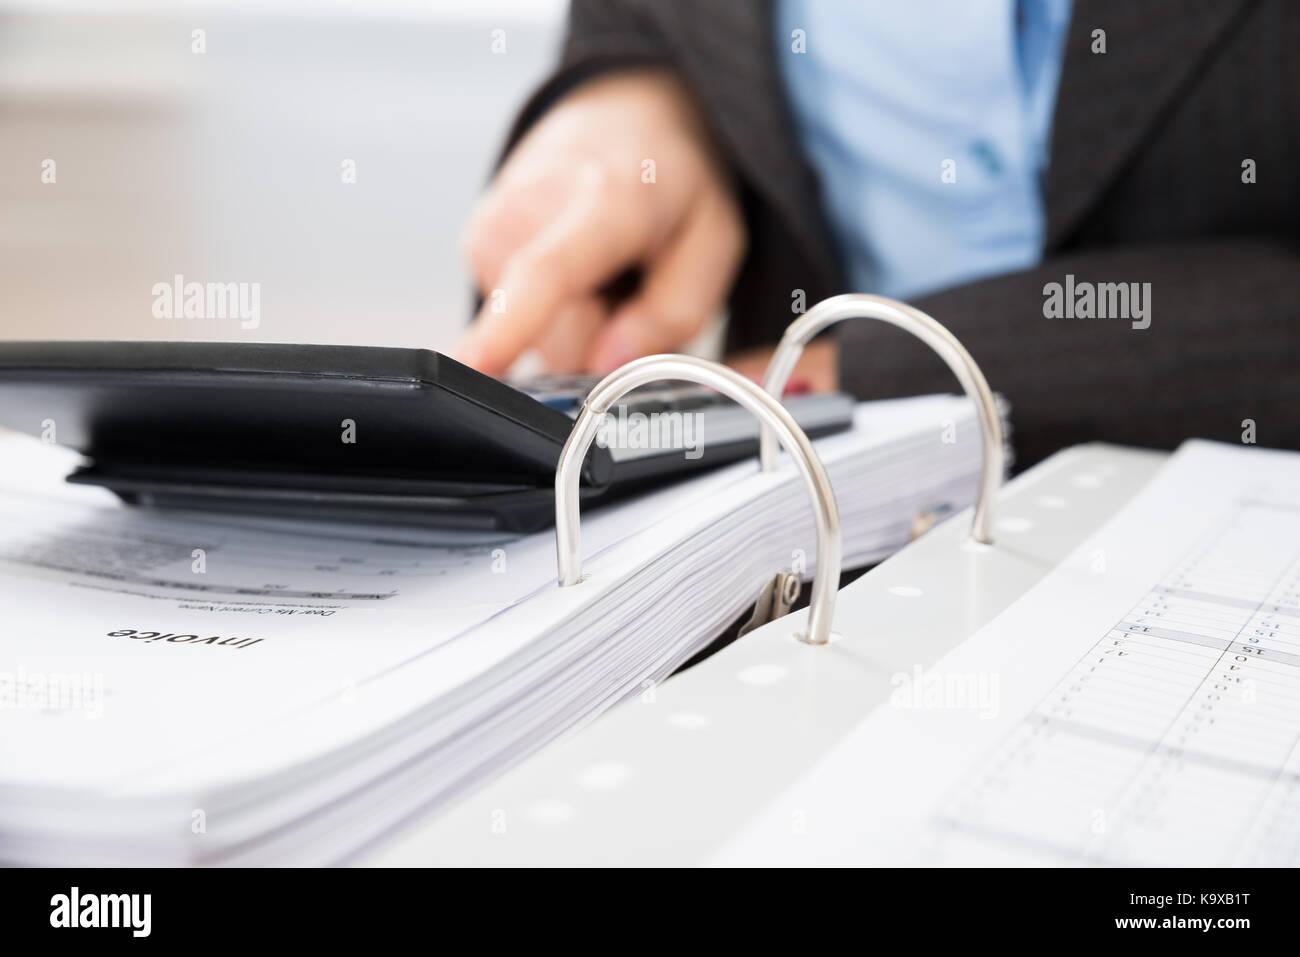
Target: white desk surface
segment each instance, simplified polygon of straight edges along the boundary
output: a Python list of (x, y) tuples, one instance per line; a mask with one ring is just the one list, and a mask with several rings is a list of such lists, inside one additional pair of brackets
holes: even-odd
[(354, 862), (366, 865), (688, 865), (701, 863), (890, 695), (892, 675), (931, 665), (1024, 593), (1141, 488), (1164, 461), (1165, 454), (1098, 444), (1066, 449), (1007, 484), (999, 499), (994, 547), (967, 544), (970, 512), (956, 516), (840, 592), (835, 619), (840, 639), (824, 647), (810, 647), (793, 639), (807, 611), (771, 623), (539, 752), (460, 802), (407, 825)]

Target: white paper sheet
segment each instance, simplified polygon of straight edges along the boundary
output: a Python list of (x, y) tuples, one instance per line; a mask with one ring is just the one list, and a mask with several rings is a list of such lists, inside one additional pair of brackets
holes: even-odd
[(964, 864), (1109, 863), (1136, 864), (1294, 864), (1300, 861), (1300, 455), (1189, 441), (1135, 500), (1019, 601), (924, 674), (911, 680), (720, 852), (719, 864)]
[[(792, 468), (761, 475), (750, 461), (582, 517), (585, 583), (578, 589), (555, 588), (552, 532), (507, 541), (433, 545), (424, 533), (325, 523), (289, 523), (126, 508), (102, 490), (64, 486), (69, 457), (25, 438), (0, 436), (0, 605), (8, 625), (0, 644), (0, 841), (13, 859), (85, 861), (88, 846), (112, 840), (101, 860), (120, 861), (125, 848), (138, 849), (142, 860), (190, 860), (237, 854), (245, 835), (260, 859), (327, 860), (453, 785), (464, 786), (672, 670), (751, 601), (761, 578), (789, 561), (793, 547), (812, 551), (811, 515)], [(969, 402), (938, 396), (862, 406), (853, 432), (817, 442), (839, 488), (863, 493), (842, 500), (847, 556), (861, 558), (901, 544), (912, 514), (938, 497), (959, 507), (970, 498), (978, 454)], [(82, 677), (92, 693), (84, 700), (41, 707), (31, 697), (43, 682)], [(189, 834), (189, 814), (201, 807), (215, 822), (202, 845)], [(267, 834), (291, 827), (283, 854)], [(320, 810), (332, 802), (357, 808), (331, 818)], [(962, 435), (956, 447), (943, 444), (954, 422)], [(195, 571), (194, 549), (203, 549), (202, 571)], [(160, 851), (159, 833), (177, 850)]]

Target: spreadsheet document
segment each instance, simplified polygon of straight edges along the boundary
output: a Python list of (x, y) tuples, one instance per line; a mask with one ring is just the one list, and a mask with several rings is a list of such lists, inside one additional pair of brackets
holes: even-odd
[(1034, 863), (1287, 865), (1300, 862), (1300, 454), (1192, 441), (1181, 448), (1146, 489), (1021, 599), (926, 672), (896, 676), (897, 692), (722, 850), (718, 862)]

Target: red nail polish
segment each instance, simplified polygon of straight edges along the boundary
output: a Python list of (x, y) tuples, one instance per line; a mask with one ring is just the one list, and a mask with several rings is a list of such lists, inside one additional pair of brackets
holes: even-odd
[(793, 379), (788, 381), (784, 389), (783, 395), (799, 395), (809, 393), (813, 391), (811, 381), (806, 379)]

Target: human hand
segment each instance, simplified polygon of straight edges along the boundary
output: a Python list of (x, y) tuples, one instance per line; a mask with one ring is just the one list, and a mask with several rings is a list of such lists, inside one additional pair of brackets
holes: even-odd
[[(485, 304), (456, 351), (456, 358), (488, 374), (502, 374), (525, 349), (535, 348), (551, 372), (608, 371), (638, 356), (675, 349), (694, 337), (722, 305), (742, 258), (746, 242), (743, 220), (729, 182), (687, 89), (671, 73), (657, 70), (616, 74), (587, 83), (554, 105), (514, 148), (471, 218), (464, 237), (464, 250)], [(602, 287), (632, 266), (642, 269), (642, 283), (629, 299), (612, 307), (599, 295)]]
[[(838, 387), (838, 346), (834, 337), (824, 337), (810, 342), (803, 350), (787, 383), (787, 391), (835, 391)], [(768, 346), (735, 354), (725, 359), (726, 364), (752, 379), (761, 383), (775, 348)]]

